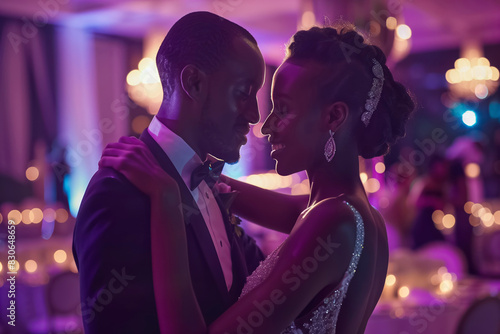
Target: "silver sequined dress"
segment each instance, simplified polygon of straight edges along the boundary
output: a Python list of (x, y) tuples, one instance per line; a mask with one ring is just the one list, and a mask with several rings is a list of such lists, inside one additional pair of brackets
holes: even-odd
[[(356, 241), (354, 251), (347, 270), (337, 288), (309, 313), (310, 317), (309, 321), (304, 323), (299, 328), (293, 321), (281, 334), (320, 334), (330, 333), (334, 334), (336, 330), (336, 325), (342, 302), (346, 294), (351, 280), (355, 273), (363, 247), (364, 239), (364, 227), (362, 218), (358, 211), (350, 204), (344, 201), (354, 213), (356, 221)], [(248, 278), (241, 295), (242, 296), (246, 294), (262, 283), (268, 276), (274, 267), (278, 260), (278, 250), (282, 247), (278, 247), (275, 251), (270, 254), (256, 269)]]

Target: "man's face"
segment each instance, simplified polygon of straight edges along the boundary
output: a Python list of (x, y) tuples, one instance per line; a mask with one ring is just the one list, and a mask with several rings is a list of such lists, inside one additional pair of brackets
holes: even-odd
[(265, 69), (265, 64), (258, 47), (246, 39), (236, 37), (234, 41), (233, 52), (225, 63), (215, 72), (209, 76), (209, 89), (207, 101), (202, 112), (202, 126), (200, 144), (204, 151), (219, 159), (231, 163), (239, 161), (239, 150), (247, 141), (246, 136), (250, 128), (250, 124), (255, 124), (259, 122), (260, 118), (257, 101), (257, 92), (263, 85)]

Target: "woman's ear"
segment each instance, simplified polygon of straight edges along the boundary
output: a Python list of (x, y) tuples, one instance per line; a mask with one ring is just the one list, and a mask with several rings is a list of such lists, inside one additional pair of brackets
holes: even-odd
[(349, 112), (349, 108), (345, 102), (339, 102), (335, 102), (325, 107), (323, 111), (323, 122), (327, 127), (327, 129), (331, 129), (334, 133), (338, 130), (347, 119)]
[(207, 86), (207, 75), (201, 70), (197, 67), (191, 64), (185, 66), (182, 70), (180, 74), (180, 80), (181, 86), (187, 97), (194, 101), (200, 101), (204, 99), (206, 95)]

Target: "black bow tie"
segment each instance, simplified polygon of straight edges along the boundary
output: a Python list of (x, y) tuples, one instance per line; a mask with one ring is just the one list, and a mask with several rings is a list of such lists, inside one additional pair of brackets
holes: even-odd
[(211, 164), (208, 160), (194, 169), (191, 175), (190, 186), (190, 190), (192, 191), (200, 184), (203, 179), (211, 189), (218, 180), (224, 166), (224, 161), (217, 161)]

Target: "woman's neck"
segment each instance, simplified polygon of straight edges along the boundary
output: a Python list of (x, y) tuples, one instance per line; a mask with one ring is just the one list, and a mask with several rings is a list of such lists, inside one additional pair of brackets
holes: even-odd
[(309, 207), (327, 198), (334, 198), (343, 195), (353, 195), (363, 188), (359, 175), (359, 163), (357, 159), (348, 163), (338, 157), (333, 158), (338, 160), (327, 163), (323, 163), (316, 167), (317, 168), (307, 170), (307, 174), (310, 182), (310, 196), (308, 206)]

